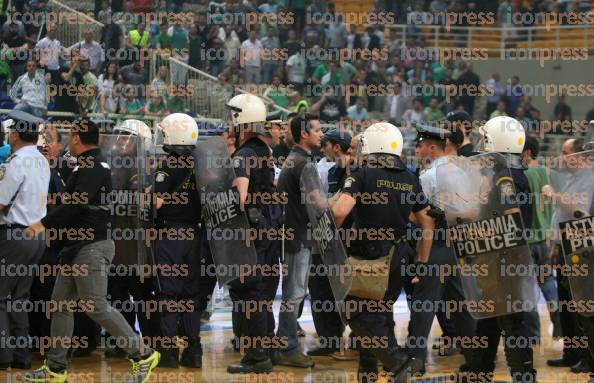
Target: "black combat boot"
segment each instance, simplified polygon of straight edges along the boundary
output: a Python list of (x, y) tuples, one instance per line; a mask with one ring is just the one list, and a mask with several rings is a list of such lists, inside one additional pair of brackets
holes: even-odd
[(389, 373), (389, 382), (398, 383), (406, 383), (410, 365), (412, 360), (405, 350), (397, 346), (396, 348), (380, 350), (378, 354), (379, 359), (383, 361), (384, 370)]
[(158, 351), (161, 353), (161, 357), (160, 361), (158, 365), (159, 368), (179, 368), (179, 351), (177, 347), (171, 348), (164, 348)]
[(248, 373), (268, 373), (272, 372), (272, 363), (270, 359), (268, 350), (256, 349), (249, 349), (239, 364), (228, 365), (227, 372), (231, 374)]
[(194, 340), (190, 340), (188, 347), (185, 348), (182, 353), (180, 364), (185, 367), (194, 368), (202, 368), (202, 349), (200, 341), (200, 338)]
[(357, 374), (358, 383), (375, 383), (378, 378), (378, 366), (377, 359), (373, 356), (369, 350), (361, 349), (359, 357), (359, 364)]

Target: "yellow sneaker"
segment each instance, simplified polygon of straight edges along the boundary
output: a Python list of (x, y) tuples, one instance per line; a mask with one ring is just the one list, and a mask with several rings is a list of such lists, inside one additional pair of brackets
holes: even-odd
[(129, 359), (132, 364), (132, 373), (130, 377), (127, 381), (127, 383), (146, 383), (149, 379), (153, 369), (155, 369), (159, 363), (161, 355), (158, 351), (153, 351), (149, 356), (144, 359), (135, 360), (133, 359)]
[(25, 382), (48, 383), (65, 383), (67, 379), (67, 373), (65, 369), (62, 373), (58, 373), (50, 370), (45, 361), (44, 364), (38, 369), (24, 374), (23, 378)]

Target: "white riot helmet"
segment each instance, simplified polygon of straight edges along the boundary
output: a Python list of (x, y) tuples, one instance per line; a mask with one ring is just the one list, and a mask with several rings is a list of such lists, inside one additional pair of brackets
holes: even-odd
[(477, 146), (477, 151), (506, 153), (517, 154), (521, 154), (524, 147), (526, 135), (523, 125), (516, 119), (506, 116), (499, 116), (491, 119), (483, 126), (478, 130), (482, 136), (481, 140)]
[(127, 134), (133, 136), (137, 136), (144, 140), (144, 149), (146, 150), (152, 146), (152, 135), (150, 127), (148, 125), (141, 121), (133, 119), (128, 119), (115, 126), (113, 130), (113, 134)]
[(359, 144), (361, 147), (361, 155), (378, 154), (389, 154), (399, 156), (402, 154), (403, 146), (403, 137), (399, 129), (395, 126), (386, 122), (381, 122), (370, 125), (363, 133)]
[(265, 123), (267, 120), (267, 112), (265, 104), (261, 98), (252, 94), (246, 94), (235, 95), (226, 105), (228, 109), (228, 116), (226, 116), (225, 121), (229, 123), (232, 130), (235, 131), (240, 125), (251, 124), (252, 131), (261, 134), (266, 134), (264, 127)]
[(195, 147), (198, 139), (198, 127), (196, 121), (189, 115), (182, 113), (173, 113), (164, 118), (158, 125), (158, 129), (163, 138), (163, 146), (164, 150), (172, 150), (180, 153), (185, 152), (189, 149)]

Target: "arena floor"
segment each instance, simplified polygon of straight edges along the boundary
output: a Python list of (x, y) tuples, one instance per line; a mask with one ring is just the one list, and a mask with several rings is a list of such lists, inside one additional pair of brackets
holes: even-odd
[[(294, 382), (317, 383), (356, 383), (357, 361), (338, 361), (328, 357), (315, 357), (316, 366), (312, 369), (304, 369), (276, 366), (273, 374), (259, 375), (231, 375), (226, 373), (226, 366), (242, 359), (239, 353), (233, 351), (230, 342), (232, 336), (230, 311), (225, 307), (218, 307), (208, 323), (203, 326), (203, 345), (204, 349), (203, 366), (201, 370), (185, 369), (157, 369), (150, 378), (150, 383), (196, 383), (200, 382), (265, 383), (290, 383)], [(74, 359), (68, 375), (68, 383), (108, 383), (125, 381), (130, 365), (126, 360), (109, 359), (103, 358), (103, 350), (98, 349), (89, 357)], [(538, 371), (538, 383), (564, 382), (579, 383), (588, 381), (587, 374), (573, 374), (566, 368), (551, 368), (546, 365), (546, 360), (559, 357), (561, 353), (561, 342), (552, 340), (550, 334), (550, 323), (546, 308), (542, 305), (540, 313), (543, 335), (541, 345), (535, 349), (535, 366)], [(431, 351), (427, 365), (427, 375), (413, 381), (428, 383), (444, 383), (450, 381), (449, 377), (462, 362), (462, 355), (444, 357), (438, 356), (436, 351)], [(408, 320), (408, 314), (405, 302), (401, 296), (396, 306), (397, 337), (399, 342), (404, 342)], [(315, 331), (307, 301), (304, 312), (299, 321), (308, 334), (305, 338), (301, 338), (305, 349), (316, 341), (312, 335)], [(503, 351), (500, 343), (496, 374), (496, 382), (510, 382)], [(7, 372), (0, 372), (0, 382), (13, 383), (22, 382), (22, 370), (15, 370)], [(436, 320), (431, 334), (436, 337), (441, 333)], [(33, 363), (35, 368), (43, 361), (38, 356)], [(384, 376), (379, 382), (387, 382)]]

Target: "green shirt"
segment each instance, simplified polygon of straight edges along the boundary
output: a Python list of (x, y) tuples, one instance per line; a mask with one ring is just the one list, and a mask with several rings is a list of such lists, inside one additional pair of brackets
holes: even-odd
[(430, 65), (430, 66), (433, 76), (433, 80), (436, 84), (438, 82), (443, 78), (444, 78), (446, 74), (445, 71), (445, 67), (438, 63), (439, 62), (435, 62)]
[(443, 112), (438, 108), (434, 109), (430, 107), (426, 107), (424, 111), (425, 114), (427, 118), (427, 122), (431, 123), (432, 122), (437, 121), (443, 118), (444, 116)]
[(156, 38), (157, 43), (159, 44), (161, 48), (166, 49), (170, 49), (171, 47), (172, 42), (171, 37), (166, 34), (158, 34)]
[(313, 76), (321, 81), (321, 84), (333, 86), (338, 85), (344, 85), (345, 76), (343, 72), (342, 68), (337, 68), (334, 72), (330, 74), (329, 78), (327, 78), (329, 73), (325, 64), (321, 64), (314, 70)]
[(170, 37), (171, 39), (172, 48), (176, 49), (176, 50), (180, 51), (189, 47), (189, 36), (187, 32), (184, 28), (177, 28), (173, 27), (172, 32)]
[(529, 186), (533, 199), (533, 210), (531, 227), (534, 231), (534, 239), (530, 239), (528, 243), (536, 243), (545, 240), (546, 238), (544, 233), (550, 229), (553, 211), (553, 203), (542, 196), (541, 192), (543, 185), (551, 185), (551, 180), (545, 167), (531, 167), (524, 172), (528, 180)]
[(168, 109), (170, 113), (180, 113), (185, 112), (185, 107), (182, 99), (177, 99), (173, 96), (169, 96), (166, 103)]
[(264, 96), (269, 98), (273, 100), (276, 105), (286, 108), (289, 102), (289, 98), (287, 88), (283, 86), (276, 88), (269, 88), (264, 94)]
[(501, 112), (497, 110), (495, 110), (491, 113), (490, 118), (491, 118), (503, 116), (507, 116), (507, 114), (505, 112)]
[(134, 113), (138, 111), (142, 108), (142, 105), (140, 101), (136, 98), (131, 102), (130, 102), (126, 99), (123, 100), (123, 106), (126, 114), (129, 114)]
[(149, 113), (152, 113), (157, 114), (163, 112), (166, 108), (164, 103), (162, 101), (160, 104), (156, 105), (152, 101), (149, 101), (148, 106)]

